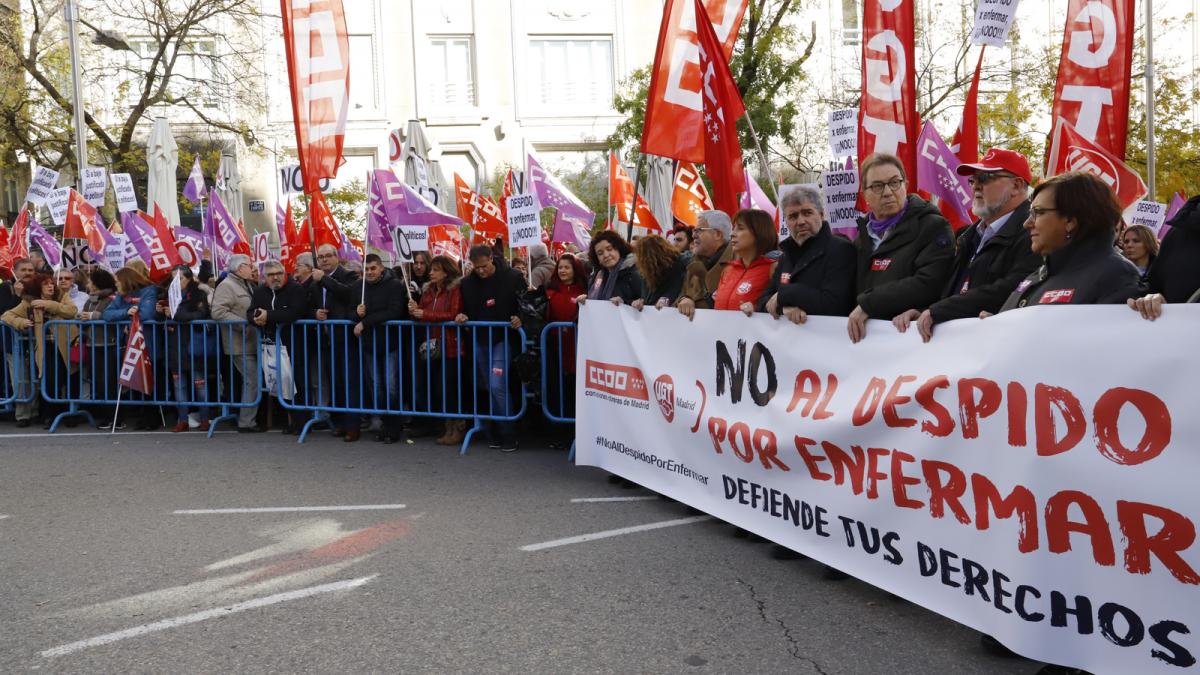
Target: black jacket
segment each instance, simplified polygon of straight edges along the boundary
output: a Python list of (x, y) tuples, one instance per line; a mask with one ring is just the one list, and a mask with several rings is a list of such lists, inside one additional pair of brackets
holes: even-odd
[[(472, 321), (491, 321), (508, 323), (512, 317), (520, 315), (519, 298), (527, 289), (525, 277), (509, 266), (498, 256), (494, 256), (495, 272), (486, 279), (481, 279), (473, 272), (465, 277), (460, 284), (460, 291), (462, 299), (462, 312)], [(505, 331), (480, 329), (483, 333), (491, 333), (493, 344), (503, 341)]]
[[(397, 279), (391, 270), (385, 268), (380, 278), (374, 283), (359, 284), (355, 289), (355, 319), (364, 325), (362, 339), (364, 359), (369, 358), (373, 354), (379, 359), (388, 351), (398, 350), (402, 331), (398, 328), (393, 328), (390, 335), (385, 337), (387, 329), (384, 324), (390, 321), (409, 320), (408, 299), (403, 282)], [(365, 305), (365, 316), (358, 318), (357, 307), (360, 303)]]
[(333, 273), (325, 274), (319, 282), (314, 282), (310, 287), (310, 304), (314, 312), (319, 309), (329, 309), (328, 319), (337, 319), (357, 321), (356, 309), (359, 292), (358, 286), (361, 286), (361, 277), (340, 265)]
[(20, 299), (14, 291), (14, 284), (10, 281), (0, 281), (0, 314), (14, 308), (20, 303)]
[(1019, 284), (1004, 304), (1001, 311), (1040, 304), (1120, 304), (1143, 293), (1145, 289), (1140, 285), (1138, 269), (1112, 247), (1108, 236), (1094, 236), (1065, 246), (1045, 257), (1043, 265)]
[[(680, 254), (666, 274), (658, 287), (651, 289), (649, 284), (643, 279), (643, 291), (641, 298), (646, 306), (655, 306), (660, 299), (666, 299), (668, 306), (674, 302), (682, 291), (687, 272), (687, 268), (692, 259), (690, 255)], [(618, 286), (622, 283), (619, 275), (617, 282)]]
[(308, 294), (301, 284), (290, 278), (277, 292), (264, 284), (259, 286), (252, 295), (251, 303), (247, 315), (247, 321), (253, 323), (256, 311), (260, 309), (266, 310), (268, 320), (262, 330), (263, 339), (275, 340), (276, 329), (282, 327), (281, 336), (285, 344), (290, 346), (291, 328), (287, 325), (299, 320), (310, 318), (311, 314)]
[(924, 310), (939, 299), (954, 259), (954, 234), (948, 222), (934, 206), (914, 195), (908, 195), (907, 210), (901, 221), (894, 226), (876, 250), (871, 250), (874, 243), (869, 234), (867, 217), (860, 218), (858, 223), (857, 254), (857, 303), (871, 318), (889, 320), (909, 309)]
[(1186, 302), (1200, 287), (1200, 195), (1190, 199), (1169, 222), (1171, 229), (1162, 240), (1159, 254), (1150, 267), (1148, 280), (1150, 292), (1162, 293), (1169, 303)]
[(1030, 202), (1026, 200), (1014, 210), (1001, 228), (976, 252), (981, 237), (978, 222), (960, 232), (957, 242), (957, 251), (948, 282), (944, 288), (941, 299), (929, 308), (935, 323), (957, 319), (978, 317), (981, 312), (996, 313), (1019, 283), (1037, 269), (1042, 263), (1042, 257), (1032, 252), (1029, 232), (1023, 227), (1029, 216)]
[[(636, 258), (631, 252), (617, 264), (617, 275), (612, 294), (607, 300), (613, 297), (620, 297), (627, 304), (643, 297), (644, 282), (636, 266)], [(601, 269), (594, 270), (589, 279), (589, 290), (594, 287), (599, 279), (601, 285), (605, 284), (601, 274), (608, 274), (607, 270)]]
[(827, 223), (822, 223), (821, 229), (802, 244), (797, 244), (790, 236), (780, 243), (781, 257), (769, 284), (757, 303), (759, 311), (764, 311), (767, 301), (778, 292), (780, 307), (799, 307), (808, 314), (828, 316), (847, 316), (854, 307), (855, 287), (856, 251), (853, 244), (844, 238), (835, 236)]

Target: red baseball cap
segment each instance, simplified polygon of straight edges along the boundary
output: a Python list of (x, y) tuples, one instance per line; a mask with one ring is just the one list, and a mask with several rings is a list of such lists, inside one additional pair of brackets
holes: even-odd
[(990, 172), (1005, 171), (1023, 179), (1028, 184), (1032, 183), (1032, 176), (1028, 161), (1021, 153), (1001, 148), (995, 147), (990, 149), (978, 163), (970, 164), (961, 164), (956, 171), (958, 175), (969, 176), (981, 171)]

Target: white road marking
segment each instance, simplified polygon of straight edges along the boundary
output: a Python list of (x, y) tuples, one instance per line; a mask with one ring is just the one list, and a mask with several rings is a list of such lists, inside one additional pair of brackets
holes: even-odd
[(0, 520), (6, 519), (10, 517), (9, 515), (0, 515)]
[(703, 515), (636, 526), (603, 531), (528, 545), (520, 547), (520, 550), (530, 552), (591, 541), (634, 533), (701, 522), (712, 519), (712, 516)]
[(328, 506), (283, 507), (239, 508), (178, 510), (171, 512), (176, 515), (196, 515), (229, 514), (303, 512), (346, 511), (375, 510), (394, 510), (407, 508), (405, 504), (385, 504), (381, 505), (362, 505)]
[(582, 498), (576, 498), (570, 499), (571, 503), (597, 503), (620, 502), (651, 501), (659, 498), (656, 496), (653, 495), (649, 496), (636, 496), (614, 497)]
[(163, 620), (71, 643), (43, 651), (40, 655), (46, 658), (62, 656), (78, 651), (156, 632), (262, 607), (321, 594), (352, 589), (363, 585), (374, 579), (379, 575), (373, 575), (365, 577), (320, 585), (242, 602), (236, 604)]
[[(114, 434), (108, 431), (86, 432), (61, 432), (50, 434), (45, 432), (37, 433), (22, 433), (0, 434), (0, 441), (12, 438), (34, 438), (49, 439), (73, 437), (95, 437), (100, 436), (114, 438), (119, 438), (123, 436), (146, 435), (161, 435), (177, 439), (181, 436), (173, 434), (166, 430), (158, 431), (119, 431)], [(220, 435), (238, 432), (231, 430), (229, 431), (218, 431), (214, 433)], [(195, 437), (202, 437), (201, 433), (197, 432), (192, 434)]]

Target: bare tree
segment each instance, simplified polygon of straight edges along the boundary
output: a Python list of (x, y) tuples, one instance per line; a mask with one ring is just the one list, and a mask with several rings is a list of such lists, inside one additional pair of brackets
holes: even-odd
[[(240, 138), (248, 147), (258, 143), (249, 120), (262, 113), (263, 61), (261, 16), (256, 0), (84, 0), (78, 9), (84, 24), (80, 42), (83, 79), (92, 98), (85, 103), (84, 118), (89, 138), (90, 162), (111, 165), (115, 171), (142, 172), (144, 155), (143, 140), (148, 121), (166, 106), (182, 110), (209, 133)], [(13, 64), (25, 75), (25, 86), (0, 95), (0, 130), (8, 149), (22, 151), (40, 164), (75, 172), (76, 159), (72, 150), (74, 108), (71, 94), (65, 24), (61, 0), (26, 0), (15, 25), (0, 33), (0, 59)], [(96, 23), (119, 30), (135, 31), (127, 38), (96, 27)]]

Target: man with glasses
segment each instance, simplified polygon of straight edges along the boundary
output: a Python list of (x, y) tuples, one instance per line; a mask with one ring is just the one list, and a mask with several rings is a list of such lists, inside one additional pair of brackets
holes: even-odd
[[(325, 243), (317, 249), (317, 269), (312, 272), (311, 302), (317, 321), (341, 320), (357, 322), (355, 298), (362, 279), (342, 265), (335, 247)], [(359, 384), (359, 340), (351, 334), (352, 324), (341, 324), (324, 327), (319, 347), (331, 350), (317, 353), (331, 371), (329, 380), (332, 384), (331, 400), (334, 407), (355, 408), (360, 407)], [(335, 423), (334, 434), (347, 442), (356, 442), (360, 437), (360, 415), (356, 413), (343, 413), (332, 416)]]
[[(254, 270), (250, 257), (242, 254), (231, 255), (228, 265), (228, 273), (215, 289), (211, 305), (211, 317), (217, 322), (238, 322), (234, 326), (223, 327), (219, 334), (224, 352), (229, 357), (240, 376), (242, 383), (241, 403), (247, 403), (258, 398), (259, 369), (255, 326), (243, 324), (246, 319), (255, 288), (253, 282)], [(258, 405), (239, 408), (237, 432), (252, 433), (266, 431), (256, 423)], [(222, 373), (227, 376), (231, 373)]]
[(674, 304), (680, 313), (691, 319), (696, 308), (713, 308), (713, 297), (725, 268), (735, 257), (729, 242), (732, 230), (732, 221), (725, 212), (714, 210), (698, 213), (697, 224), (692, 233), (695, 239), (695, 255), (687, 268), (683, 290)]
[(858, 221), (856, 306), (850, 314), (847, 327), (851, 342), (857, 342), (865, 337), (868, 318), (889, 320), (911, 308), (924, 309), (939, 299), (954, 259), (954, 235), (949, 223), (933, 205), (915, 195), (906, 195), (908, 186), (902, 161), (893, 155), (873, 154), (861, 164), (861, 183), (869, 213)]
[[(278, 343), (286, 349), (291, 362), (294, 382), (297, 392), (304, 392), (307, 385), (307, 363), (303, 355), (297, 353), (295, 342), (303, 342), (303, 336), (298, 340), (293, 339), (290, 323), (310, 316), (307, 292), (301, 284), (289, 278), (282, 264), (277, 261), (269, 261), (264, 264), (265, 282), (254, 291), (246, 319), (261, 329), (263, 344), (276, 342), (278, 331)], [(298, 427), (303, 424), (303, 413), (299, 411), (289, 411), (289, 424), (284, 433), (298, 433)], [(274, 363), (264, 363), (265, 368), (274, 368)]]
[(955, 319), (979, 316), (981, 312), (996, 313), (1018, 284), (1041, 264), (1041, 257), (1031, 251), (1029, 232), (1023, 228), (1030, 212), (1029, 189), (1032, 178), (1028, 160), (1019, 153), (1002, 148), (991, 148), (978, 164), (960, 164), (956, 173), (969, 177), (973, 195), (972, 211), (980, 220), (961, 231), (957, 240), (957, 254), (941, 299), (922, 312), (912, 307), (894, 318), (893, 323), (903, 333), (914, 320), (923, 341), (930, 341), (935, 324)]

